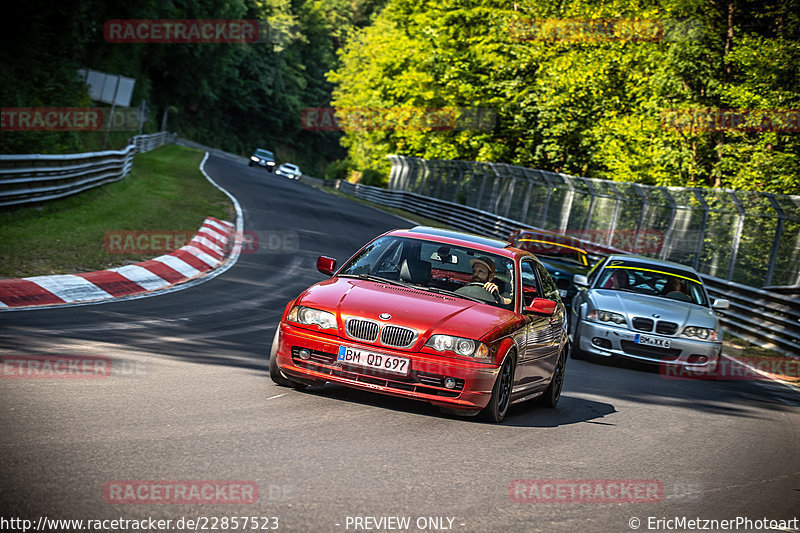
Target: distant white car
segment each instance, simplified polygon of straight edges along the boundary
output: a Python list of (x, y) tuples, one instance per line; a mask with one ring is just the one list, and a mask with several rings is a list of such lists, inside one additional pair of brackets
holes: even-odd
[(290, 163), (282, 163), (275, 171), (276, 174), (282, 175), (290, 179), (299, 180), (302, 174), (298, 166)]

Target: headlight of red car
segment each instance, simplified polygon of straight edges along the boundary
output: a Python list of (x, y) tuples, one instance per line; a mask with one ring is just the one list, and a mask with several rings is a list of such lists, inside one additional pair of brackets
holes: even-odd
[(471, 339), (464, 338), (447, 335), (438, 334), (432, 336), (425, 345), (426, 346), (440, 352), (449, 351), (461, 356), (485, 359), (489, 357), (489, 349), (485, 344)]
[(337, 329), (336, 318), (334, 314), (329, 312), (302, 306), (294, 306), (290, 311), (287, 317), (289, 321), (305, 325), (315, 325), (322, 329)]

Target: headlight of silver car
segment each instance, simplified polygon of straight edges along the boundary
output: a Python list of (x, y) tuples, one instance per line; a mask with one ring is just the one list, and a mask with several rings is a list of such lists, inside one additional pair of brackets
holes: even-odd
[(336, 318), (334, 314), (329, 312), (302, 306), (294, 306), (290, 311), (287, 320), (297, 323), (307, 325), (315, 325), (322, 329), (337, 329)]
[(432, 336), (425, 345), (426, 346), (440, 352), (450, 351), (458, 355), (467, 357), (484, 358), (489, 358), (489, 349), (484, 343), (470, 339), (447, 335), (438, 334)]
[(625, 324), (626, 322), (625, 317), (621, 314), (609, 311), (599, 310), (594, 309), (586, 316), (590, 320), (602, 322), (612, 322), (616, 324)]
[(714, 329), (695, 326), (687, 326), (683, 331), (682, 335), (686, 337), (693, 338), (697, 338), (702, 340), (717, 341), (717, 333)]

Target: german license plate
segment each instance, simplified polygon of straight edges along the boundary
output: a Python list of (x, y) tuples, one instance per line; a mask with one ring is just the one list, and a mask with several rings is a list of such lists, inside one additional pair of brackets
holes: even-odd
[(337, 362), (402, 375), (408, 375), (411, 364), (411, 360), (407, 358), (377, 353), (346, 346), (340, 346), (338, 353)]
[(635, 342), (643, 345), (657, 347), (666, 348), (670, 348), (670, 340), (666, 339), (653, 337), (637, 334), (635, 338)]

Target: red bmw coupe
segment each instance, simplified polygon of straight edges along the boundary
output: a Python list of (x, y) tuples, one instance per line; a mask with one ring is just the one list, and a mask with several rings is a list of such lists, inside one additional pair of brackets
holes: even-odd
[(554, 408), (560, 396), (568, 347), (565, 313), (556, 284), (536, 257), (501, 240), (427, 227), (391, 231), (372, 240), (337, 270), (335, 259), (319, 256), (316, 268), (332, 278), (313, 285), (287, 305), (272, 343), (269, 364), (271, 377), (278, 385), (300, 387), (335, 383), (349, 387), (430, 402), (448, 412), (467, 415), (481, 414), (486, 420), (501, 422), (511, 404), (536, 398), (543, 405)]

